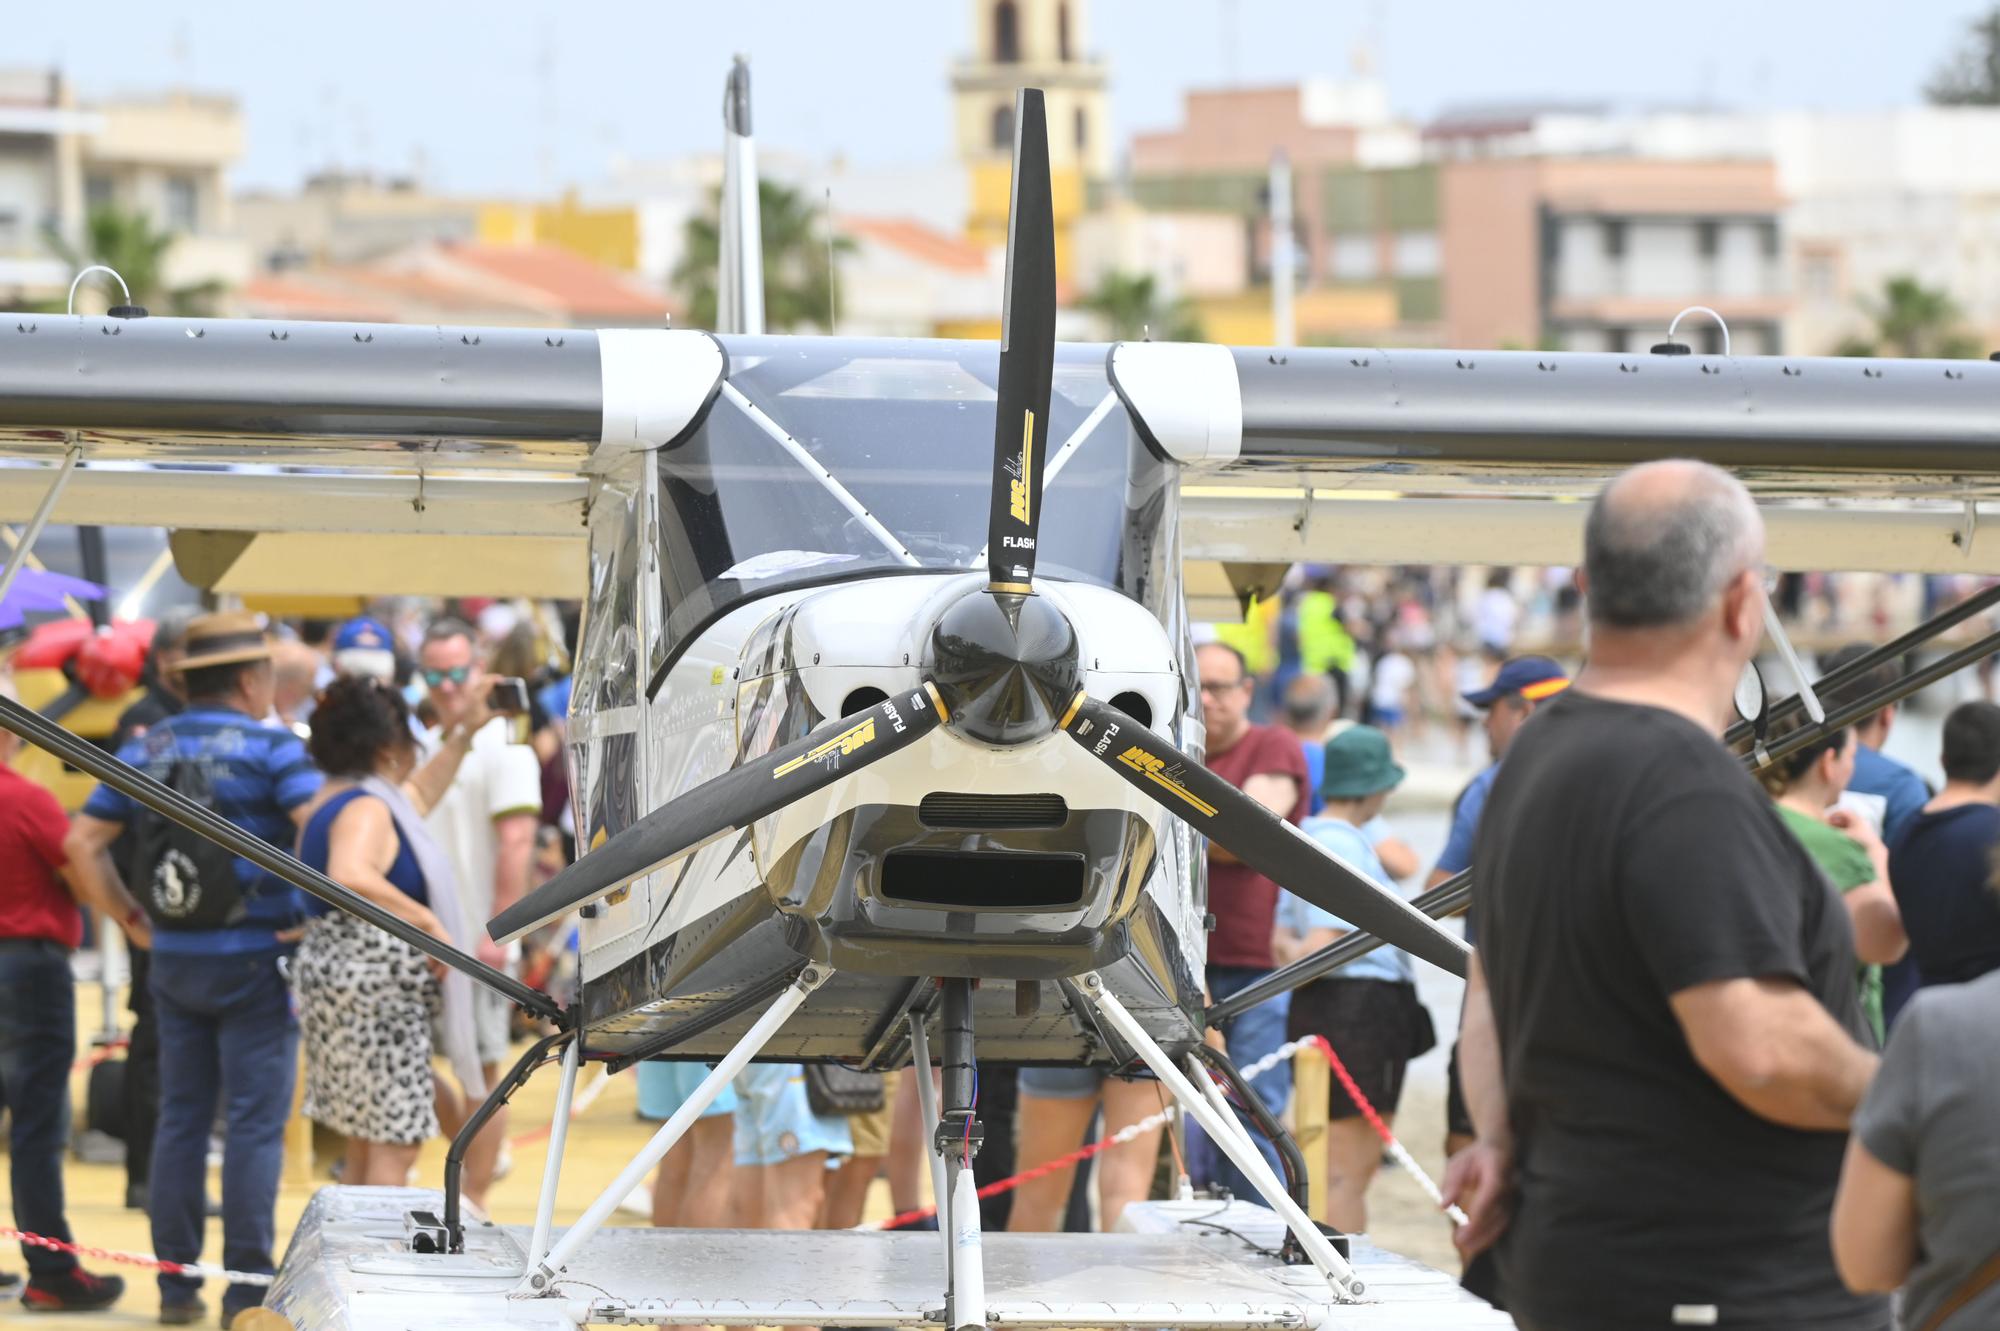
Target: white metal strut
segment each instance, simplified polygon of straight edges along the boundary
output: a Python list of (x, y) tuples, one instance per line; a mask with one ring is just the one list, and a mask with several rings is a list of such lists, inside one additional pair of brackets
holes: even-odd
[(831, 973), (826, 967), (809, 965), (717, 1064), (682, 1105), (544, 1257), (532, 1264), (514, 1293), (521, 1295), (547, 1295), (553, 1291), (557, 1273), (602, 1227), (620, 1203), (651, 1172), (721, 1093)]
[(1198, 1090), (1104, 984), (1100, 976), (1093, 972), (1080, 976), (1077, 984), (1095, 1009), (1148, 1066), (1188, 1114), (1192, 1115), (1252, 1184), (1266, 1203), (1281, 1217), (1338, 1296), (1346, 1300), (1358, 1299), (1364, 1289), (1352, 1270), (1308, 1216), (1294, 1202), (1239, 1123), (1203, 1075), (1204, 1090)]

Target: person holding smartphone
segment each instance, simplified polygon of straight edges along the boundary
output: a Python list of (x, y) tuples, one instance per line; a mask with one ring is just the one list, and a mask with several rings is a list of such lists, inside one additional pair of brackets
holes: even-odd
[[(476, 925), (479, 959), (511, 973), (520, 961), (518, 944), (501, 949), (486, 936), (483, 924), (525, 894), (541, 805), (540, 766), (531, 747), (516, 742), (514, 720), (506, 711), (520, 681), (489, 678), (476, 650), (474, 629), (459, 619), (441, 618), (430, 625), (419, 650), (419, 672), (438, 721), (422, 738), (428, 754), (449, 741), (461, 727), (473, 699), (483, 699), (493, 716), (472, 733), (469, 751), (452, 784), (427, 815), (426, 822), (453, 865), (466, 917)], [(482, 987), (475, 992), (474, 1016), (479, 1058), (487, 1086), (496, 1083), (509, 1050), (511, 1005), (504, 997)], [(497, 1170), (508, 1115), (503, 1108), (476, 1137), (465, 1159), (465, 1196), (482, 1207)], [(439, 1107), (445, 1133), (453, 1133), (478, 1104), (446, 1098)]]

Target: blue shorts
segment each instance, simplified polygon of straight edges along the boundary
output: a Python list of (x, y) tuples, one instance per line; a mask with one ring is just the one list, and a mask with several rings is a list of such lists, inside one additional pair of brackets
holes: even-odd
[(815, 1151), (843, 1157), (853, 1153), (852, 1133), (846, 1116), (820, 1116), (812, 1113), (802, 1064), (751, 1064), (735, 1080), (738, 1102), (735, 1132), (735, 1163), (740, 1166), (774, 1165)]
[(1046, 1099), (1069, 1100), (1093, 1099), (1098, 1093), (1104, 1077), (1102, 1070), (1088, 1067), (1024, 1067), (1018, 1073), (1018, 1087), (1020, 1094)]
[[(690, 1098), (711, 1070), (709, 1065), (690, 1062), (645, 1061), (638, 1065), (637, 1099), (639, 1116), (654, 1121), (666, 1121)], [(736, 1113), (738, 1102), (733, 1086), (725, 1086), (701, 1117), (707, 1118)]]

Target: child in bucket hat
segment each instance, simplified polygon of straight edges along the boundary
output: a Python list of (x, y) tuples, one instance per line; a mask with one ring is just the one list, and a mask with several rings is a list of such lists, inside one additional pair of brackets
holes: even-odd
[[(1408, 1061), (1436, 1044), (1435, 1030), (1416, 992), (1412, 959), (1398, 949), (1382, 946), (1294, 992), (1288, 1024), (1288, 1039), (1317, 1035), (1326, 1039), (1347, 1067), (1364, 1099), (1387, 1121), (1396, 1109)], [(1394, 889), (1363, 827), (1376, 818), (1406, 772), (1395, 760), (1387, 735), (1372, 726), (1355, 724), (1326, 742), (1320, 792), (1326, 803), (1323, 816), (1309, 820), (1302, 829), (1356, 873)], [(1355, 1100), (1336, 1079), (1330, 1092), (1328, 1140), (1328, 1221), (1345, 1232), (1362, 1232), (1366, 1225), (1365, 1191), (1380, 1162), (1380, 1143)], [(1353, 929), (1347, 922), (1288, 893), (1281, 893), (1273, 936), (1274, 960), (1281, 966), (1325, 947)]]
[(1334, 802), (1373, 801), (1374, 806), (1357, 821), (1363, 824), (1378, 814), (1389, 793), (1404, 780), (1405, 770), (1395, 762), (1387, 734), (1373, 726), (1355, 725), (1346, 728), (1324, 744), (1324, 763), (1319, 795), (1331, 806)]

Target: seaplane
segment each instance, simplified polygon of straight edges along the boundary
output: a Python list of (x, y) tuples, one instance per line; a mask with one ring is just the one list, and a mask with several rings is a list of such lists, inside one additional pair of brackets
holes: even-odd
[[(243, 589), (271, 559), (362, 545), (419, 591), (454, 559), (551, 578), (574, 554), (585, 609), (567, 737), (580, 858), (486, 926), (502, 942), (571, 915), (581, 920), (581, 994), (568, 1007), (403, 922), (22, 706), (0, 698), (0, 726), (512, 998), (556, 1029), (527, 1050), (452, 1145), (442, 1191), (328, 1187), (309, 1204), (267, 1304), (299, 1327), (717, 1325), (1455, 1328), (1510, 1324), (1443, 1276), (1308, 1218), (1298, 1169), (1268, 1167), (1225, 1096), (1241, 1079), (1203, 1037), (1210, 1023), (1386, 943), (1462, 974), (1466, 945), (1438, 920), (1465, 905), (1464, 876), (1410, 902), (1373, 882), (1204, 768), (1193, 635), (1191, 568), (1223, 565), (1227, 600), (1295, 560), (1575, 563), (1583, 496), (1631, 461), (1688, 454), (1737, 469), (1760, 495), (1783, 566), (2000, 572), (2000, 543), (1977, 537), (2000, 467), (2000, 365), (1696, 354), (1670, 338), (1657, 355), (1059, 342), (1045, 107), (1033, 88), (1017, 99), (1002, 338), (998, 343), (765, 335), (746, 67), (737, 65), (726, 98), (722, 331), (459, 328), (106, 315), (0, 316), (0, 515), (34, 506), (16, 564), (46, 520), (176, 522), (175, 553), (219, 590)], [(609, 1227), (615, 1209), (737, 1072), (754, 1059), (915, 1069), (931, 1139), (939, 1233), (710, 1233)], [(982, 1235), (971, 1172), (980, 1061), (1144, 1072), (1242, 1168), (1259, 1197), (1144, 1202), (1107, 1235)], [(572, 1224), (555, 1226), (555, 1195), (579, 1065), (665, 1058), (712, 1065), (698, 1090)], [(1204, 997), (1207, 843), (1356, 926), (1336, 944), (1215, 1005)], [(1756, 763), (2000, 648), (1995, 633), (1861, 697), (1857, 681), (2000, 601), (1988, 593), (1771, 708), (1753, 693), (1738, 740)], [(470, 1137), (540, 1067), (559, 1066), (557, 1113), (534, 1224), (498, 1226), (464, 1215), (457, 1176)], [(1773, 742), (1766, 724), (1803, 709), (1811, 716)]]

